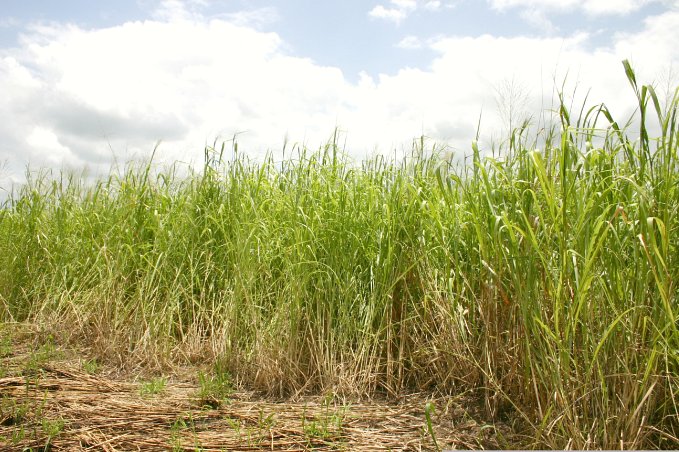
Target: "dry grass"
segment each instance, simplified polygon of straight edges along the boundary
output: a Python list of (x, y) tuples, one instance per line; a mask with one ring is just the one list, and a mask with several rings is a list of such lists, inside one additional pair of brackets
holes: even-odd
[(41, 340), (26, 334), (14, 336), (14, 343), (1, 359), (5, 377), (0, 379), (0, 450), (27, 448), (57, 450), (201, 450), (208, 451), (233, 450), (436, 450), (427, 428), (424, 409), (427, 402), (433, 402), (438, 409), (432, 420), (437, 443), (440, 447), (472, 449), (508, 447), (504, 440), (511, 437), (508, 427), (483, 423), (475, 401), (471, 397), (432, 398), (426, 394), (412, 395), (395, 400), (348, 401), (331, 396), (275, 400), (250, 392), (237, 390), (216, 407), (203, 406), (198, 396), (199, 384), (191, 375), (196, 369), (183, 368), (168, 377), (167, 384), (156, 394), (142, 394), (140, 387), (152, 377), (120, 373), (118, 369), (99, 365), (96, 374), (88, 374), (74, 350), (65, 350), (53, 345), (46, 353)]

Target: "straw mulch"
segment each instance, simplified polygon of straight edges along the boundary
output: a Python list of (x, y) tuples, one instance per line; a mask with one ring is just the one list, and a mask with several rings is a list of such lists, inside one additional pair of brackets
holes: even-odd
[[(238, 391), (216, 407), (201, 407), (201, 401), (197, 399), (198, 383), (170, 378), (161, 393), (142, 396), (141, 382), (104, 372), (88, 375), (77, 361), (51, 361), (30, 372), (10, 371), (17, 368), (16, 356), (11, 363), (4, 357), (5, 378), (0, 378), (0, 450), (21, 450), (27, 448), (43, 450), (102, 450), (106, 451), (199, 450), (209, 451), (238, 450), (436, 450), (428, 430), (423, 409), (427, 400), (424, 396), (411, 396), (397, 402), (376, 401), (356, 403), (326, 397), (304, 398), (293, 401), (277, 401)], [(440, 398), (434, 402), (438, 410), (433, 417), (434, 431), (439, 448), (501, 448), (499, 426), (484, 426), (464, 407), (465, 401), (461, 399)]]

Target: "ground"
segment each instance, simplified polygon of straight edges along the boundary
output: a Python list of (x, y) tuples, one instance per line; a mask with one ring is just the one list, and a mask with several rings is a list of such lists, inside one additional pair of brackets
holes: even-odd
[(218, 379), (185, 367), (167, 375), (150, 375), (142, 370), (124, 372), (85, 356), (83, 350), (61, 346), (52, 339), (24, 332), (18, 335), (2, 327), (0, 341), (0, 450), (199, 450), (210, 451), (233, 450), (422, 450), (500, 448), (507, 447), (512, 436), (510, 429), (502, 424), (484, 422), (481, 409), (471, 396), (446, 397), (429, 394), (408, 394), (398, 399), (380, 400), (350, 400), (330, 394), (291, 397), (282, 401), (243, 389), (227, 387)]

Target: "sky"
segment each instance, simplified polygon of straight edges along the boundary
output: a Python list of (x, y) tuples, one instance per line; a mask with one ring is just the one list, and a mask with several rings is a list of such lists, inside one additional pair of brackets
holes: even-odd
[(26, 168), (81, 170), (104, 174), (115, 163), (147, 158), (159, 141), (156, 160), (200, 165), (205, 145), (237, 138), (240, 151), (257, 158), (270, 151), (279, 156), (284, 144), (319, 148), (338, 130), (343, 149), (354, 159), (407, 150), (420, 136), (460, 157), (469, 154), (478, 129), (483, 151), (502, 144), (502, 135), (525, 117), (538, 124), (553, 106), (556, 91), (561, 90), (574, 105), (604, 103), (622, 123), (634, 113), (635, 100), (620, 61), (629, 58), (641, 82), (654, 84), (662, 96), (676, 88), (679, 78), (679, 0), (156, 0), (91, 1), (87, 0), (0, 0), (0, 191), (24, 180)]

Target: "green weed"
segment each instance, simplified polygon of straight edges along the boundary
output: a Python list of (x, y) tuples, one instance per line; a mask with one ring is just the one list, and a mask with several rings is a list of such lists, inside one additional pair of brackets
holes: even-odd
[(10, 426), (19, 425), (23, 423), (30, 409), (30, 405), (25, 402), (19, 403), (14, 398), (3, 396), (0, 399), (0, 425), (5, 426)]
[(142, 382), (140, 388), (139, 392), (142, 397), (150, 396), (154, 396), (162, 393), (165, 391), (167, 384), (167, 379), (164, 377), (158, 377), (152, 379), (148, 381)]
[(95, 374), (99, 372), (100, 368), (100, 366), (98, 362), (95, 357), (95, 359), (85, 360), (81, 363), (83, 369), (86, 373), (91, 374)]
[(173, 451), (181, 451), (186, 450), (182, 444), (184, 435), (188, 432), (191, 433), (194, 438), (194, 450), (198, 451), (203, 449), (199, 444), (196, 435), (195, 424), (192, 415), (189, 413), (187, 417), (180, 417), (175, 420), (171, 427), (171, 435), (170, 440)]
[(200, 387), (197, 396), (201, 405), (208, 406), (216, 408), (230, 396), (233, 391), (233, 387), (230, 373), (226, 369), (226, 365), (222, 362), (218, 361), (213, 367), (212, 372), (207, 373), (199, 372), (198, 377)]
[(52, 440), (59, 435), (60, 435), (64, 428), (65, 424), (64, 420), (60, 418), (52, 420), (46, 419), (41, 419), (41, 427), (43, 432), (47, 437), (47, 445), (51, 444)]
[[(5, 361), (4, 358), (11, 355), (12, 351), (12, 343), (11, 336), (7, 335), (0, 338), (0, 378), (5, 377), (9, 372), (9, 367)], [(1, 328), (0, 333), (5, 333)]]
[(7, 356), (11, 355), (12, 351), (12, 339), (9, 334), (5, 336), (5, 331), (0, 330), (3, 334), (3, 336), (0, 340), (0, 358), (4, 358)]
[(302, 417), (302, 429), (309, 442), (315, 439), (326, 440), (331, 440), (339, 445), (342, 441), (342, 431), (346, 408), (342, 407), (338, 408), (331, 405), (332, 399), (326, 397), (323, 401), (321, 411), (319, 415), (307, 419), (306, 407)]
[(55, 345), (52, 337), (50, 336), (46, 341), (30, 354), (23, 367), (23, 374), (28, 377), (33, 377), (42, 373), (44, 367), (52, 360), (61, 356)]

